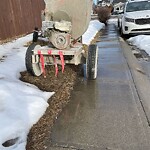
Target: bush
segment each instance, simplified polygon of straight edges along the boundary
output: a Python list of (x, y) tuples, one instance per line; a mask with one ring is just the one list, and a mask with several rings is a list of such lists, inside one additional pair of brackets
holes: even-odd
[(107, 21), (110, 17), (111, 13), (113, 9), (113, 7), (111, 6), (107, 6), (103, 7), (99, 6), (96, 8), (97, 15), (98, 13), (98, 18), (100, 22), (107, 24)]

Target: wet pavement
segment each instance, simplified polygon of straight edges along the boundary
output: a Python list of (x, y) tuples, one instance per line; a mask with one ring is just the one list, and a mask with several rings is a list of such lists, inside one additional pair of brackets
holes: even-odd
[(49, 147), (49, 150), (113, 150), (149, 150), (150, 148), (149, 127), (144, 113), (140, 103), (138, 94), (134, 84), (132, 76), (128, 65), (123, 53), (119, 40), (119, 36), (114, 25), (110, 23), (106, 28), (103, 35), (100, 38), (97, 44), (99, 48), (98, 76), (96, 80), (92, 81), (88, 81), (84, 80), (76, 86), (72, 94), (71, 101), (59, 117), (56, 122), (52, 132), (52, 143), (48, 143)]

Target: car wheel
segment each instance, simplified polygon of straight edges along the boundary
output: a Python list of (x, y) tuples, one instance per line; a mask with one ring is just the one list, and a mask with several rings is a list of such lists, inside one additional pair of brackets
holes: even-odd
[(125, 34), (124, 36), (123, 30), (121, 25), (120, 32), (120, 36), (124, 38)]

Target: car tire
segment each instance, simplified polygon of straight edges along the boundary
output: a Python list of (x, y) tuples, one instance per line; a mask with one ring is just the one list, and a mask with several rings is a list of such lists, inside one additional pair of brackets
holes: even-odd
[(120, 28), (120, 36), (124, 38), (125, 36), (125, 34), (123, 32), (122, 25)]

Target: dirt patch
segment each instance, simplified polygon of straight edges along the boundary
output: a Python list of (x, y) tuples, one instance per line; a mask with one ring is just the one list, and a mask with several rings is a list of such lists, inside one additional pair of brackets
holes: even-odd
[(59, 72), (58, 77), (55, 77), (55, 70), (53, 66), (47, 66), (46, 69), (46, 73), (47, 77), (45, 79), (43, 76), (37, 77), (32, 76), (27, 72), (22, 72), (21, 75), (21, 79), (22, 81), (30, 83), (36, 85), (39, 89), (50, 92), (54, 91), (55, 93), (48, 101), (49, 105), (43, 117), (32, 127), (28, 136), (26, 149), (29, 150), (42, 150), (46, 149), (46, 143), (50, 138), (51, 129), (54, 124), (55, 121), (62, 110), (66, 105), (69, 101), (70, 95), (74, 85), (79, 77), (80, 77), (81, 67), (82, 66), (68, 65), (66, 66), (65, 67), (65, 72), (61, 74), (61, 68), (59, 68)]

